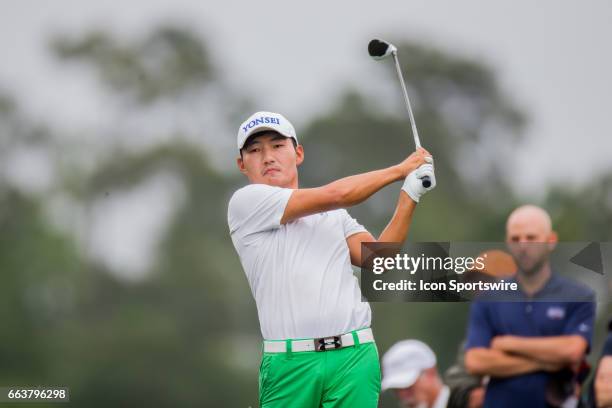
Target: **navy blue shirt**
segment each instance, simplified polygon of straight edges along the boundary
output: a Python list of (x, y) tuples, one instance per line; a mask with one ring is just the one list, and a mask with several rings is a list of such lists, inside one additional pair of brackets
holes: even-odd
[(609, 326), (609, 332), (606, 340), (603, 347), (602, 352), (602, 357), (612, 355), (612, 321), (610, 321)]
[[(529, 337), (572, 335), (579, 335), (585, 338), (590, 347), (595, 313), (594, 292), (586, 286), (565, 278), (553, 274), (542, 289), (531, 297), (527, 297), (520, 289), (509, 295), (514, 301), (495, 302), (487, 301), (475, 301), (471, 307), (467, 338), (466, 349), (480, 347), (489, 348), (494, 337), (502, 335), (511, 335)], [(513, 408), (517, 407), (530, 408), (546, 407), (545, 391), (550, 374), (542, 371), (504, 378), (491, 378), (487, 386), (484, 408)]]

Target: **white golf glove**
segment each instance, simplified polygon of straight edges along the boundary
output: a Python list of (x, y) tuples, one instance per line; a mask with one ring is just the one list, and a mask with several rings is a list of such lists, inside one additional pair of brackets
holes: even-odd
[[(408, 175), (405, 180), (402, 189), (410, 196), (412, 200), (418, 203), (421, 197), (427, 192), (431, 190), (436, 186), (436, 182), (433, 164), (426, 163), (422, 165)], [(423, 187), (422, 182), (422, 177), (429, 176), (431, 182), (431, 186), (427, 188)]]

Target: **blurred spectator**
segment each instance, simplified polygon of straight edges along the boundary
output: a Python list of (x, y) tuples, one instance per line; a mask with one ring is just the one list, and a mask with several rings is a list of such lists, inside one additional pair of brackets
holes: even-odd
[(595, 311), (594, 293), (582, 285), (554, 274), (551, 270), (549, 257), (557, 241), (556, 233), (552, 229), (550, 217), (543, 209), (533, 206), (522, 206), (511, 213), (506, 224), (506, 240), (518, 267), (516, 281), (520, 290), (509, 294), (513, 301), (499, 302), (475, 301), (471, 308), (466, 347), (465, 364), (470, 373), (490, 377), (485, 394), (484, 407), (506, 408), (525, 407), (577, 407), (577, 382), (578, 370), (590, 345)]
[(484, 380), (482, 376), (470, 374), (465, 368), (464, 357), (464, 353), (465, 341), (463, 341), (460, 346), (455, 364), (448, 369), (444, 375), (444, 382), (448, 385), (451, 392), (448, 405), (449, 408), (479, 408), (483, 407), (485, 389)]
[(393, 389), (402, 407), (407, 408), (446, 408), (450, 392), (448, 387), (444, 385), (438, 373), (436, 365), (436, 357), (432, 350), (423, 342), (416, 340), (404, 340), (393, 345), (385, 354), (382, 359), (382, 369), (383, 373), (382, 386), (383, 391)]
[(595, 402), (594, 406), (598, 408), (612, 408), (612, 319), (609, 324), (609, 332), (605, 343), (602, 352), (595, 378), (594, 384), (595, 398)]
[[(448, 369), (444, 375), (444, 381), (449, 387), (451, 391), (448, 406), (454, 408), (479, 408), (483, 406), (485, 389), (483, 382), (485, 379), (481, 376), (471, 374), (466, 370), (464, 362), (464, 355), (465, 341), (463, 341), (459, 348), (455, 364)], [(462, 275), (462, 282), (475, 282), (480, 281), (487, 282), (505, 278), (513, 277), (516, 273), (517, 267), (511, 255), (504, 251), (497, 249), (493, 249), (482, 253), (477, 256), (483, 260), (484, 268), (471, 270)]]

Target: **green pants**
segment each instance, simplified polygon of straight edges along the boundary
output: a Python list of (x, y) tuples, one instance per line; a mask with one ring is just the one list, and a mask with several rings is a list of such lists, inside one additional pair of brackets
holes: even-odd
[(321, 352), (314, 351), (278, 353), (264, 353), (261, 361), (259, 380), (259, 402), (261, 408), (291, 407), (306, 408), (334, 407), (369, 408), (377, 407), (381, 383), (380, 368), (377, 349), (375, 343), (365, 343), (354, 346)]

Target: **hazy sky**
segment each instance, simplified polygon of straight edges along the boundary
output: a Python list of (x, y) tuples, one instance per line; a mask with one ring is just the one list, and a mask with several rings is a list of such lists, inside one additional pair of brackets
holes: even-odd
[(184, 21), (211, 40), (218, 67), (228, 75), (234, 85), (255, 96), (262, 108), (285, 112), (298, 127), (314, 114), (327, 108), (344, 85), (351, 84), (374, 94), (383, 81), (367, 81), (382, 69), (366, 57), (365, 48), (369, 38), (380, 36), (399, 43), (403, 39), (416, 38), (456, 53), (462, 53), (482, 59), (496, 69), (505, 88), (530, 114), (529, 140), (518, 157), (515, 184), (521, 191), (534, 192), (547, 180), (578, 182), (611, 167), (612, 142), (608, 130), (612, 93), (610, 40), (612, 36), (612, 1), (489, 1), (485, 0), (453, 1), (319, 1), (299, 2), (275, 1), (249, 1), (144, 0), (91, 2), (55, 0), (52, 8), (34, 0), (4, 3), (0, 19), (0, 42), (4, 60), (0, 67), (0, 84), (15, 92), (30, 112), (60, 126), (95, 127), (104, 119), (105, 99), (95, 94), (93, 81), (80, 80), (72, 71), (54, 63), (46, 50), (49, 34), (58, 31), (77, 33), (93, 27), (106, 27), (121, 34), (137, 36), (147, 31), (153, 23), (171, 20)]

